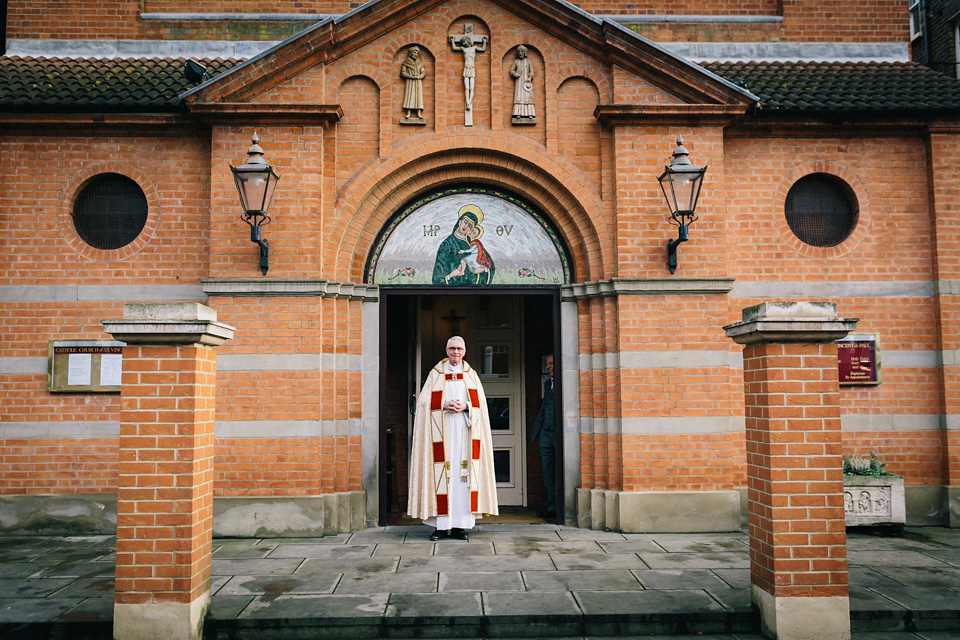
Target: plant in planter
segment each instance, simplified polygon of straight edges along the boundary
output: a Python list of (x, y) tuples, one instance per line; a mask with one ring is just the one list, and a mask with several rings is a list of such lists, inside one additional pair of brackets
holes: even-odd
[(886, 466), (872, 450), (868, 457), (856, 455), (843, 457), (845, 522), (847, 526), (859, 526), (885, 524), (905, 525), (904, 478), (885, 471)]

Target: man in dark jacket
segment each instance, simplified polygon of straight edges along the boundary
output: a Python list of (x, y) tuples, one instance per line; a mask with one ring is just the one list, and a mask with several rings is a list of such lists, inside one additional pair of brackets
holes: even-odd
[(549, 377), (545, 380), (544, 396), (538, 413), (533, 424), (531, 442), (539, 437), (539, 448), (541, 456), (543, 479), (547, 494), (547, 508), (537, 514), (545, 519), (552, 519), (556, 517), (555, 444), (554, 383), (554, 356), (551, 354), (546, 357), (546, 369)]

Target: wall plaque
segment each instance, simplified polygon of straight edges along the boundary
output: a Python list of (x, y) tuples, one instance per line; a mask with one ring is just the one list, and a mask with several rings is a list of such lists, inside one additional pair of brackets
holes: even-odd
[(122, 350), (124, 343), (116, 341), (51, 341), (48, 348), (48, 392), (115, 393), (121, 391), (122, 357)]
[(879, 352), (876, 334), (851, 334), (843, 339), (836, 342), (838, 350), (839, 384), (848, 386), (857, 385), (875, 385), (880, 384), (880, 375)]

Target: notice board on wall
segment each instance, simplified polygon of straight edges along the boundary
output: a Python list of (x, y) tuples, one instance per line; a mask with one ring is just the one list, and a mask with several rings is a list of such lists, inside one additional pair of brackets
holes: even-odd
[(880, 361), (877, 334), (851, 334), (836, 342), (838, 350), (839, 384), (847, 386), (860, 385), (875, 385), (880, 384)]
[(115, 393), (121, 391), (122, 359), (122, 349), (125, 343), (116, 341), (56, 341), (50, 340), (48, 350), (48, 391), (53, 392), (94, 393)]

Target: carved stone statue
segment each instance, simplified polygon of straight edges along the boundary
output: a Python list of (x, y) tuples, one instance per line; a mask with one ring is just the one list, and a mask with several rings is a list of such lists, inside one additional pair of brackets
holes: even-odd
[(511, 67), (510, 74), (515, 80), (514, 104), (512, 114), (512, 124), (523, 125), (536, 123), (533, 89), (533, 83), (534, 73), (533, 64), (527, 56), (527, 48), (521, 44), (516, 50), (516, 59)]
[(485, 51), (489, 37), (473, 35), (472, 25), (466, 25), (463, 34), (449, 36), (451, 45), (454, 50), (462, 53), (464, 58), (463, 74), (465, 106), (465, 126), (473, 126), (472, 111), (476, 77), (475, 60), (476, 54)]
[(405, 81), (405, 88), (402, 108), (406, 110), (406, 116), (401, 117), (400, 124), (420, 125), (426, 124), (426, 119), (421, 115), (424, 106), (422, 80), (427, 74), (423, 63), (420, 59), (420, 48), (412, 45), (407, 51), (407, 57), (401, 65), (400, 75)]

